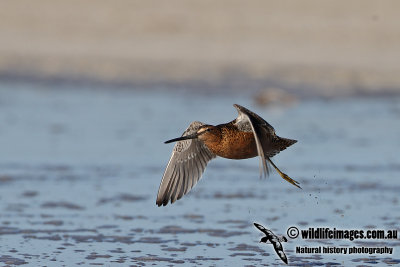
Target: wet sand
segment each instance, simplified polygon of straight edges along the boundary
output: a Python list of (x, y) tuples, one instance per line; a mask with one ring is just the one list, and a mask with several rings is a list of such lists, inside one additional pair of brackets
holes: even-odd
[[(0, 262), (5, 265), (60, 266), (82, 265), (115, 266), (186, 266), (190, 265), (221, 266), (265, 266), (282, 264), (271, 245), (258, 243), (262, 235), (252, 224), (257, 222), (283, 236), (291, 225), (305, 230), (309, 227), (333, 227), (345, 229), (399, 229), (399, 184), (400, 164), (398, 154), (400, 128), (396, 123), (400, 116), (400, 107), (398, 98), (318, 100), (303, 101), (287, 107), (272, 107), (265, 109), (255, 106), (249, 96), (237, 95), (208, 97), (201, 94), (170, 92), (155, 93), (136, 90), (111, 90), (59, 88), (21, 84), (2, 84), (0, 88), (0, 205), (0, 236), (2, 247)], [(259, 180), (258, 159), (238, 161), (217, 159), (209, 164), (203, 177), (191, 192), (172, 205), (156, 207), (155, 198), (164, 168), (171, 153), (172, 145), (164, 145), (163, 141), (178, 136), (193, 119), (214, 124), (231, 120), (237, 115), (232, 103), (239, 103), (258, 113), (274, 126), (279, 135), (300, 141), (275, 157), (274, 161), (284, 171), (301, 183), (302, 191), (284, 181), (275, 173), (265, 180)], [(283, 245), (291, 265), (395, 266), (400, 264), (400, 240), (314, 240), (290, 239)], [(297, 254), (294, 249), (300, 245), (316, 246), (320, 245), (345, 247), (360, 246), (374, 247), (383, 246), (394, 247), (394, 254), (371, 255)]]

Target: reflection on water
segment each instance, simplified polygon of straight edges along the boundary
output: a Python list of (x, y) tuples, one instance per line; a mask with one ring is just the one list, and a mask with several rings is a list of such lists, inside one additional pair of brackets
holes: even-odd
[[(254, 107), (249, 97), (241, 95), (208, 96), (168, 92), (147, 93), (143, 91), (42, 89), (2, 85), (0, 89), (0, 208), (0, 236), (3, 245), (0, 263), (14, 265), (104, 265), (108, 266), (147, 265), (246, 265), (253, 266), (281, 264), (271, 245), (259, 244), (260, 232), (253, 227), (253, 222), (259, 222), (277, 234), (286, 234), (287, 227), (294, 226), (304, 229), (311, 227), (333, 227), (345, 229), (399, 229), (400, 159), (397, 154), (400, 144), (399, 99), (347, 99), (327, 101), (317, 100), (300, 102), (291, 107), (262, 109)], [(180, 135), (191, 121), (198, 120), (213, 124), (228, 122), (237, 116), (232, 103), (239, 103), (257, 112), (274, 126), (278, 135), (299, 140), (296, 144), (275, 157), (275, 163), (291, 176), (301, 183), (302, 191), (284, 181), (275, 173), (265, 180), (259, 180), (258, 159), (235, 161), (218, 158), (210, 163), (202, 179), (190, 193), (172, 205), (156, 207), (155, 198), (164, 168), (169, 158), (173, 145), (164, 145), (163, 141)], [(343, 264), (347, 266), (394, 264), (400, 264), (399, 240), (360, 241), (334, 240), (305, 241), (300, 239), (291, 240), (283, 245), (290, 264), (299, 265)], [(388, 246), (394, 248), (394, 255), (359, 255), (295, 254), (295, 248), (300, 245), (315, 246), (324, 245), (348, 247), (357, 246)]]

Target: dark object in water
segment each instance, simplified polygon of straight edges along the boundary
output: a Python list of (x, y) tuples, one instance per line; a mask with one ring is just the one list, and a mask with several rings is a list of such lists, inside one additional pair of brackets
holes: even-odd
[(267, 243), (268, 241), (273, 245), (276, 252), (281, 259), (281, 260), (287, 264), (288, 264), (288, 261), (286, 256), (283, 250), (283, 246), (282, 246), (281, 242), (287, 242), (287, 238), (284, 236), (278, 236), (274, 234), (271, 230), (267, 229), (261, 225), (257, 223), (253, 224), (261, 231), (265, 234), (265, 236), (261, 238), (260, 242)]

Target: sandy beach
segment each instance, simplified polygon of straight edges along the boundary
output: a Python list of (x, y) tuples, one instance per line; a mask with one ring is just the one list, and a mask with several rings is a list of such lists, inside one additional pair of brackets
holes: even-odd
[(122, 83), (176, 87), (180, 85), (198, 83), (208, 88), (261, 89), (273, 86), (310, 95), (398, 94), (400, 86), (400, 23), (398, 17), (399, 1), (348, 1), (344, 4), (336, 1), (303, 1), (299, 2), (285, 1), (203, 1), (199, 2), (175, 0), (166, 2), (150, 1), (119, 1), (111, 3), (107, 1), (86, 2), (78, 1), (26, 1), (2, 1), (0, 12), (0, 80), (61, 80), (70, 81), (89, 80), (107, 83)]

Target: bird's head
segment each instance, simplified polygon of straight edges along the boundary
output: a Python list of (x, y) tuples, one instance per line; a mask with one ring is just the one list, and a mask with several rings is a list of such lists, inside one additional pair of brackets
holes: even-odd
[(211, 143), (220, 141), (221, 133), (220, 128), (210, 125), (204, 125), (197, 131), (199, 139), (204, 142), (207, 143), (211, 142)]
[(265, 243), (266, 243), (270, 240), (266, 237), (262, 237), (264, 238), (261, 238), (260, 243), (262, 242)]

